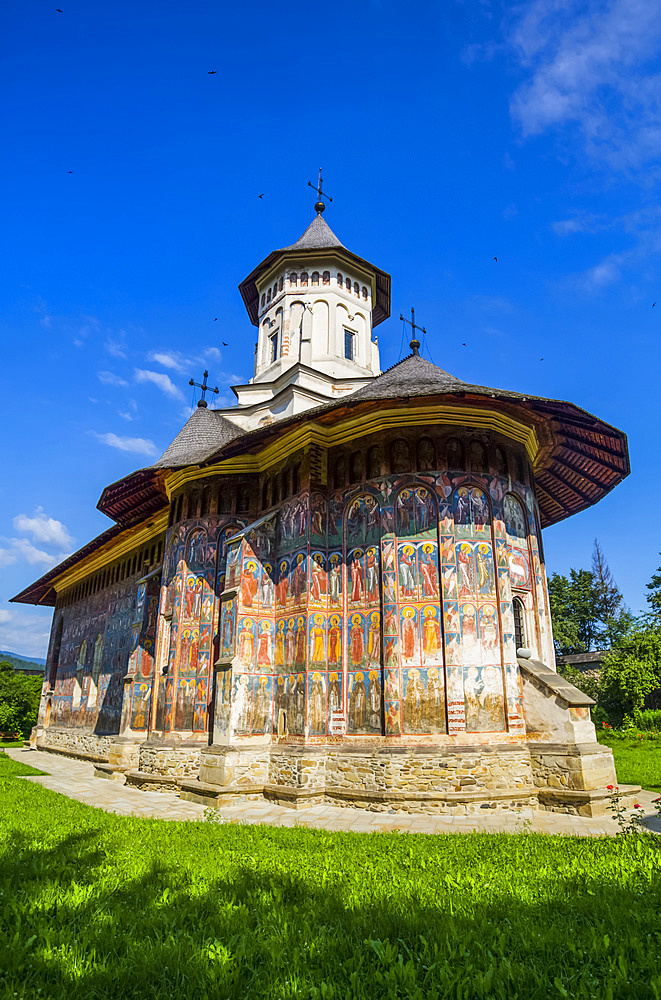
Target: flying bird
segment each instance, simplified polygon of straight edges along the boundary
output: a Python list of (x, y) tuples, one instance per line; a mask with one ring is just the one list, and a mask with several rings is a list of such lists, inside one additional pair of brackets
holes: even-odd
[(229, 345), (225, 342), (221, 342), (222, 344), (222, 346), (227, 346)]
[(213, 75), (217, 73), (217, 71), (213, 70), (212, 71), (208, 71), (208, 75)]
[(62, 13), (64, 12), (60, 9), (56, 9), (56, 12), (61, 13)]
[(653, 302), (652, 304), (652, 308), (654, 308), (656, 304), (656, 302)]
[(258, 196), (260, 199), (264, 197), (264, 193), (263, 193)]
[(74, 172), (71, 170), (69, 170), (68, 173), (71, 174)]
[(215, 317), (214, 320), (214, 322), (218, 320), (218, 317)]
[(493, 260), (497, 262), (498, 260), (497, 256), (495, 256), (494, 255)]
[(540, 358), (540, 362), (543, 362), (544, 360), (544, 358)]
[(461, 345), (463, 346), (467, 346), (467, 345), (465, 342)]

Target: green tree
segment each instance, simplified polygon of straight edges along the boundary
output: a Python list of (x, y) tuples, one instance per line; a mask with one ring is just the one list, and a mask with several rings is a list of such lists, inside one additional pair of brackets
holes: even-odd
[(661, 568), (660, 566), (652, 577), (649, 583), (646, 585), (649, 592), (646, 596), (647, 603), (650, 607), (652, 615), (661, 620)]
[(651, 624), (649, 620), (639, 619), (626, 634), (616, 640), (602, 667), (599, 683), (598, 703), (606, 710), (614, 721), (621, 721), (625, 714), (633, 716), (634, 712), (644, 707), (645, 697), (661, 685), (661, 623)]
[(42, 686), (42, 677), (22, 674), (14, 670), (11, 663), (3, 660), (0, 664), (0, 732), (10, 735), (19, 733), (24, 737), (29, 736), (31, 728), (36, 725)]
[(603, 626), (598, 614), (598, 597), (593, 573), (586, 570), (576, 570), (572, 568), (568, 577), (554, 573), (549, 580), (549, 594), (551, 614), (556, 652), (563, 655), (590, 651), (594, 648), (596, 639), (603, 632)]

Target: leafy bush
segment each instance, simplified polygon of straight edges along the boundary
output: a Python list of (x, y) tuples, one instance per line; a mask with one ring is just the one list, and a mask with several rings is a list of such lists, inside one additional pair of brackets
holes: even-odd
[(598, 700), (599, 692), (599, 683), (598, 678), (588, 676), (578, 668), (568, 664), (563, 664), (558, 666), (558, 673), (589, 697), (596, 701)]
[(29, 736), (31, 728), (36, 724), (43, 681), (42, 677), (22, 674), (15, 671), (10, 663), (3, 661), (0, 665), (0, 732), (9, 736), (19, 734), (25, 737)]
[(640, 730), (656, 732), (661, 734), (661, 710), (657, 709), (647, 709), (634, 712), (633, 720), (635, 727)]
[(643, 710), (646, 696), (661, 686), (661, 628), (641, 621), (613, 647), (604, 662), (599, 681), (599, 704), (619, 723), (627, 716), (635, 717), (635, 713)]

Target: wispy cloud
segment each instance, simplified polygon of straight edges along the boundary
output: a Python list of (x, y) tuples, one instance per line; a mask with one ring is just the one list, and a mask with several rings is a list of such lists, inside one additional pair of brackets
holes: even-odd
[(3, 544), (0, 548), (0, 566), (8, 566), (24, 561), (31, 565), (41, 564), (47, 567), (54, 566), (63, 559), (63, 555), (54, 555), (36, 547), (28, 539), (22, 538), (1, 538)]
[(0, 647), (25, 656), (45, 657), (47, 652), (49, 639), (51, 618), (49, 614), (25, 610), (21, 608), (11, 609), (0, 608)]
[(107, 338), (104, 345), (107, 352), (113, 357), (120, 359), (126, 359), (128, 355), (128, 349), (126, 343), (126, 336), (125, 331), (121, 330), (117, 335), (112, 335)]
[(119, 450), (149, 456), (153, 456), (159, 453), (154, 442), (149, 439), (116, 435), (112, 432), (104, 433), (91, 432), (102, 443)]
[(128, 381), (112, 372), (106, 370), (97, 372), (97, 376), (101, 383), (115, 387), (125, 387), (129, 385)]
[(70, 547), (74, 541), (64, 524), (60, 521), (48, 516), (44, 511), (42, 507), (38, 507), (33, 517), (22, 513), (14, 517), (13, 521), (14, 529), (21, 534), (29, 534), (34, 541), (52, 545), (64, 550)]
[(548, 130), (574, 125), (580, 129), (587, 153), (620, 168), (637, 168), (661, 156), (661, 75), (658, 62), (658, 52), (661, 39), (661, 5), (646, 0), (544, 0), (535, 0), (516, 11), (525, 11), (514, 23), (509, 40), (528, 77), (515, 92), (511, 101), (511, 113), (525, 136), (538, 135)]
[(169, 369), (179, 372), (183, 372), (191, 363), (187, 358), (173, 352), (160, 351), (162, 352), (152, 352), (148, 355), (149, 360)]
[(151, 383), (158, 387), (163, 393), (175, 399), (183, 400), (184, 396), (180, 389), (176, 387), (167, 374), (149, 370), (135, 369), (135, 381), (143, 383)]

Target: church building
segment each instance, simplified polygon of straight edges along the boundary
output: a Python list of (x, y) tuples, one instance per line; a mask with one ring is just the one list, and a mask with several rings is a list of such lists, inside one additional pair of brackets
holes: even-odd
[(543, 808), (592, 815), (604, 811), (615, 776), (611, 752), (597, 744), (588, 698), (556, 673), (541, 529), (591, 506), (628, 475), (626, 435), (571, 403), (467, 383), (422, 358), (414, 322), (410, 355), (382, 373), (376, 329), (391, 312), (391, 276), (344, 246), (327, 225), (320, 193), (313, 221), (295, 244), (271, 252), (238, 286), (257, 337), (252, 380), (234, 387), (236, 405), (218, 410), (206, 405), (206, 376), (197, 409), (159, 460), (104, 488), (98, 506), (113, 522), (109, 528), (13, 599), (53, 607), (54, 613), (39, 719), (32, 741), (38, 748), (95, 761), (97, 774), (146, 789), (179, 789), (182, 797), (216, 806), (261, 796), (299, 808), (321, 802), (383, 810), (471, 812), (481, 809)]

